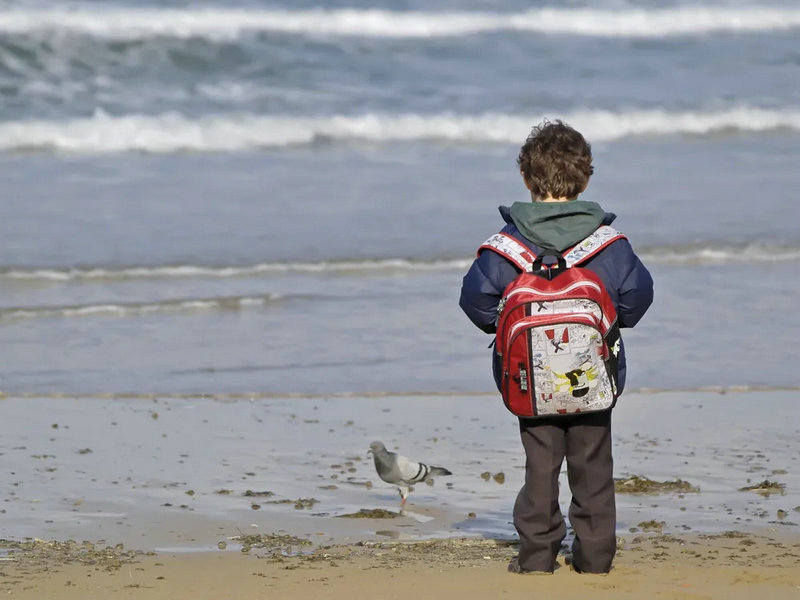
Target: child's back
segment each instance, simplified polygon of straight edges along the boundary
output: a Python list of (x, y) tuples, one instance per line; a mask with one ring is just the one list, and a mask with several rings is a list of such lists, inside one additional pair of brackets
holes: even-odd
[[(520, 556), (509, 565), (511, 571), (552, 571), (566, 529), (558, 502), (558, 477), (563, 459), (567, 459), (569, 483), (574, 497), (568, 514), (576, 536), (573, 546), (573, 564), (578, 571), (605, 572), (610, 568), (616, 546), (616, 528), (609, 410), (594, 413), (520, 420), (521, 437), (526, 453), (526, 483), (520, 491), (514, 509), (514, 522), (520, 536)], [(578, 132), (563, 123), (544, 123), (533, 130), (520, 151), (518, 163), (525, 185), (530, 191), (533, 202), (517, 202), (509, 208), (501, 207), (500, 212), (506, 224), (500, 232), (521, 243), (535, 256), (554, 251), (561, 253), (582, 241), (603, 225), (608, 225), (616, 218), (595, 203), (578, 200), (577, 196), (585, 190), (593, 170), (590, 146)], [(615, 239), (581, 265), (595, 273), (602, 281), (615, 306), (620, 328), (633, 327), (645, 313), (653, 298), (652, 278), (624, 236)], [(472, 322), (487, 333), (495, 333), (499, 303), (505, 289), (520, 274), (520, 267), (500, 249), (488, 246), (480, 253), (463, 280), (460, 305)], [(617, 395), (624, 389), (626, 370), (624, 346), (620, 344), (618, 360)], [(499, 389), (502, 377), (500, 360), (494, 351), (493, 372)]]

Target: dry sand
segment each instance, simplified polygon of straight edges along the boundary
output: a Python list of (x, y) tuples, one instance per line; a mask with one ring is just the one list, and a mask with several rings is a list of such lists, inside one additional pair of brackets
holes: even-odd
[(139, 555), (112, 548), (106, 554), (87, 547), (83, 551), (77, 546), (69, 557), (62, 548), (41, 543), (0, 563), (0, 592), (6, 597), (35, 600), (92, 598), (189, 599), (197, 600), (233, 598), (348, 599), (355, 596), (370, 598), (515, 598), (604, 599), (649, 598), (750, 600), (757, 598), (774, 600), (800, 598), (800, 537), (781, 540), (765, 535), (727, 533), (714, 536), (641, 535), (625, 539), (610, 575), (579, 575), (566, 566), (563, 556), (555, 573), (517, 575), (506, 572), (506, 564), (516, 550), (510, 543), (485, 540), (435, 540), (407, 543), (390, 542), (332, 546), (301, 555), (285, 556), (281, 547), (253, 548), (246, 554), (234, 549), (214, 553)]

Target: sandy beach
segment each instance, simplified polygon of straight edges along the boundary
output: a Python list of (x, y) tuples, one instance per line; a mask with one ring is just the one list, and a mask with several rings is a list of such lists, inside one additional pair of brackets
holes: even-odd
[[(6, 471), (0, 518), (0, 593), (17, 598), (226, 598), (230, 597), (343, 598), (357, 593), (397, 599), (425, 590), (425, 597), (525, 597), (532, 592), (564, 598), (669, 598), (800, 598), (800, 479), (797, 468), (799, 440), (793, 407), (795, 391), (710, 391), (628, 394), (616, 409), (614, 427), (620, 548), (613, 571), (607, 576), (578, 575), (569, 568), (569, 535), (554, 575), (511, 575), (505, 569), (517, 542), (509, 513), (522, 478), (523, 461), (513, 420), (491, 395), (388, 396), (315, 398), (155, 398), (5, 398), (0, 401), (0, 419), (16, 426), (3, 434), (1, 449)], [(409, 455), (451, 468), (454, 476), (415, 488), (402, 515), (396, 491), (379, 480), (365, 450), (374, 438)], [(562, 506), (570, 501), (564, 479)]]
[(780, 541), (768, 536), (730, 533), (714, 536), (640, 536), (627, 538), (609, 575), (579, 575), (559, 560), (559, 568), (551, 575), (516, 575), (505, 572), (508, 559), (514, 554), (514, 546), (485, 540), (456, 540), (324, 547), (304, 556), (284, 557), (280, 548), (196, 554), (161, 554), (154, 556), (86, 558), (91, 564), (84, 564), (76, 557), (65, 565), (55, 549), (42, 549), (39, 558), (20, 556), (17, 562), (3, 564), (0, 593), (18, 599), (138, 598), (150, 600), (178, 598), (207, 599), (253, 597), (306, 599), (317, 598), (345, 599), (355, 595), (396, 599), (414, 596), (429, 598), (550, 597), (570, 599), (599, 598), (751, 599), (755, 597), (790, 599), (800, 596), (800, 536)]
[[(794, 315), (800, 290), (800, 205), (787, 199), (800, 188), (800, 1), (706, 0), (491, 1), (357, 0), (0, 0), (0, 597), (37, 600), (399, 599), (800, 600), (800, 372), (791, 367), (800, 328)], [(571, 527), (551, 575), (511, 575), (507, 563), (519, 550), (511, 513), (526, 469), (517, 420), (503, 406), (492, 375), (492, 339), (459, 309), (460, 290), (482, 242), (508, 225), (502, 207), (527, 206), (533, 197), (521, 177), (520, 151), (536, 124), (559, 120), (580, 131), (592, 148), (592, 178), (578, 196), (585, 210), (623, 234), (654, 279), (655, 299), (644, 318), (631, 329), (637, 275), (626, 267), (615, 295), (627, 360), (625, 388), (611, 418), (619, 548), (610, 574), (580, 575), (570, 568)], [(378, 440), (399, 454), (452, 472), (415, 486), (402, 510), (398, 490), (380, 479), (367, 449)], [(559, 476), (561, 511), (566, 514), (571, 500), (565, 464)], [(594, 263), (600, 273), (614, 261), (610, 252)]]

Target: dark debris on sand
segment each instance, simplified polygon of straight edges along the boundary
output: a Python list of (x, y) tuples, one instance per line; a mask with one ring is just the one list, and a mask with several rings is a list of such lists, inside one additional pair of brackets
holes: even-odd
[(739, 491), (752, 491), (766, 497), (767, 497), (773, 494), (785, 495), (785, 484), (772, 481), (766, 479), (763, 481), (756, 484), (739, 488)]
[(290, 556), (299, 553), (301, 548), (311, 546), (312, 542), (307, 539), (285, 534), (255, 534), (251, 535), (243, 534), (230, 539), (241, 543), (241, 552), (248, 553), (253, 549), (257, 549), (266, 550), (269, 556), (279, 557), (284, 556)]
[(409, 563), (441, 564), (467, 566), (494, 560), (508, 562), (517, 552), (517, 542), (513, 540), (491, 540), (458, 538), (408, 542), (379, 542), (365, 541), (347, 545), (322, 546), (309, 553), (286, 556), (274, 555), (267, 557), (271, 562), (285, 563), (285, 569), (295, 569), (303, 567), (312, 567), (322, 561), (336, 567), (336, 561), (367, 559), (371, 564), (370, 568), (396, 568)]
[(358, 512), (338, 515), (338, 518), (358, 518), (381, 519), (389, 519), (401, 516), (402, 513), (390, 511), (383, 509), (371, 509), (361, 508)]
[(64, 541), (50, 541), (38, 539), (26, 539), (22, 541), (7, 540), (3, 539), (0, 543), (0, 553), (3, 557), (3, 562), (11, 563), (18, 567), (30, 568), (34, 571), (38, 569), (46, 569), (53, 565), (80, 564), (90, 566), (95, 566), (111, 571), (119, 569), (125, 564), (133, 562), (144, 553), (132, 550), (125, 550), (122, 544), (105, 547), (87, 541), (77, 542), (72, 540)]
[(654, 495), (664, 493), (696, 493), (700, 491), (698, 487), (694, 486), (688, 482), (680, 479), (660, 482), (652, 480), (642, 476), (635, 475), (625, 478), (615, 479), (615, 489), (616, 493), (625, 494), (631, 494)]

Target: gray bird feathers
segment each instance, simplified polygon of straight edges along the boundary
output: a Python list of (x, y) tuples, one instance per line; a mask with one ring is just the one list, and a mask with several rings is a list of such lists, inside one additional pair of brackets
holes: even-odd
[(368, 452), (373, 454), (374, 461), (377, 473), (383, 481), (397, 487), (401, 498), (401, 507), (405, 504), (411, 485), (422, 482), (433, 476), (443, 476), (452, 474), (447, 468), (432, 466), (411, 460), (388, 450), (382, 442), (376, 441), (370, 444), (370, 448)]

